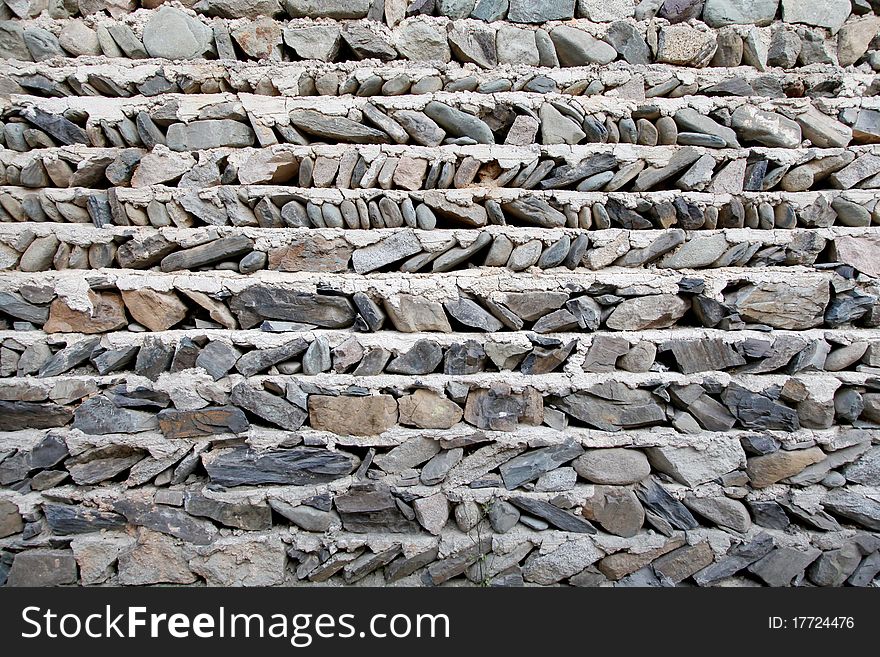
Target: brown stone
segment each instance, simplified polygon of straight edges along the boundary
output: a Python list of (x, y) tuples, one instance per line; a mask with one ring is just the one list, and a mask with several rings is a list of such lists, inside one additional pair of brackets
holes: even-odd
[(249, 423), (243, 411), (233, 406), (211, 407), (193, 410), (164, 409), (157, 415), (160, 429), (166, 438), (179, 439), (226, 433), (242, 433), (248, 429)]
[(869, 276), (880, 278), (880, 235), (861, 235), (859, 236), (839, 236), (834, 241), (837, 261), (850, 265), (861, 272)]
[(808, 449), (791, 451), (779, 450), (770, 454), (754, 457), (747, 460), (747, 472), (753, 488), (763, 488), (799, 473), (809, 466), (824, 460), (827, 455), (818, 447), (813, 447)]
[(50, 307), (49, 318), (43, 328), (46, 333), (81, 333), (90, 334), (106, 332), (125, 328), (127, 324), (122, 298), (116, 293), (107, 292), (101, 293), (89, 291), (88, 297), (92, 307), (92, 312), (71, 308), (64, 299), (58, 298), (53, 301)]
[(184, 319), (186, 315), (187, 308), (174, 292), (161, 292), (147, 288), (143, 288), (135, 290), (122, 290), (122, 297), (126, 307), (136, 321), (145, 326), (152, 331), (165, 331)]
[(714, 558), (712, 550), (707, 541), (694, 545), (683, 546), (659, 558), (653, 562), (654, 571), (659, 577), (667, 579), (677, 584), (712, 563)]
[(395, 186), (409, 191), (420, 190), (427, 168), (427, 160), (407, 156), (403, 156), (399, 160), (392, 179)]
[(0, 500), (0, 539), (21, 532), (23, 528), (23, 521), (18, 508), (14, 503), (6, 500)]
[(142, 585), (163, 583), (180, 584), (193, 583), (197, 578), (190, 570), (180, 548), (176, 544), (174, 539), (166, 535), (141, 528), (139, 534), (137, 543), (120, 554), (118, 568), (120, 585)]
[(420, 389), (409, 395), (400, 398), (398, 402), (400, 416), (399, 421), (401, 425), (413, 426), (424, 429), (443, 429), (450, 428), (461, 420), (463, 413), (461, 408), (452, 401), (443, 396), (428, 390)]
[(611, 580), (618, 580), (629, 574), (638, 570), (652, 562), (656, 558), (684, 545), (685, 541), (684, 537), (674, 537), (661, 547), (639, 553), (619, 552), (608, 556), (599, 561), (597, 568)]
[(331, 432), (342, 435), (376, 435), (388, 430), (396, 424), (398, 418), (397, 403), (391, 395), (374, 395), (366, 397), (310, 395), (308, 399), (309, 417), (312, 428)]
[(628, 487), (606, 486), (596, 486), (594, 496), (588, 500), (582, 510), (582, 514), (588, 519), (596, 521), (609, 533), (628, 538), (636, 535), (643, 524), (645, 519), (645, 513), (635, 493)]
[(348, 264), (354, 249), (342, 238), (328, 238), (318, 235), (308, 237), (288, 245), (271, 249), (269, 253), (269, 269), (291, 272), (305, 271), (320, 272), (343, 272), (348, 271)]

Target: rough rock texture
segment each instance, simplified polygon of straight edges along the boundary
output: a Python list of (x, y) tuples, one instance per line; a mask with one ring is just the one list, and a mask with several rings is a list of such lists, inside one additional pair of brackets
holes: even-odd
[(879, 586), (880, 506), (880, 108), (880, 5), (862, 0), (416, 0), (210, 0), (162, 2), (6, 0), (0, 14), (0, 585), (118, 585)]

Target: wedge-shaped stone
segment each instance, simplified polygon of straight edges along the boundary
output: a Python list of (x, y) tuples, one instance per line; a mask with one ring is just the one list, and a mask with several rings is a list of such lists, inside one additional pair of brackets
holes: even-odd
[(369, 246), (355, 250), (352, 255), (352, 264), (356, 273), (361, 274), (366, 274), (418, 253), (422, 252), (422, 246), (412, 229), (393, 233), (389, 236)]
[(380, 143), (386, 143), (390, 141), (388, 135), (381, 131), (343, 117), (326, 115), (314, 110), (301, 109), (290, 112), (290, 121), (294, 126), (307, 133), (314, 136), (346, 143), (359, 143), (363, 144)]
[(545, 447), (529, 451), (506, 462), (499, 468), (505, 487), (509, 490), (513, 490), (525, 483), (536, 480), (543, 474), (559, 467), (580, 456), (584, 451), (582, 447), (573, 441), (568, 441), (559, 445)]
[(230, 399), (231, 403), (270, 423), (288, 430), (298, 430), (303, 424), (307, 416), (305, 412), (282, 398), (243, 382), (232, 388)]
[(764, 488), (789, 477), (796, 475), (809, 466), (825, 459), (826, 455), (818, 446), (801, 450), (779, 450), (773, 453), (749, 458), (746, 466), (752, 488)]
[(592, 524), (585, 519), (577, 516), (548, 502), (522, 496), (510, 498), (510, 503), (529, 514), (541, 518), (557, 529), (569, 532), (587, 534), (594, 534), (598, 531)]

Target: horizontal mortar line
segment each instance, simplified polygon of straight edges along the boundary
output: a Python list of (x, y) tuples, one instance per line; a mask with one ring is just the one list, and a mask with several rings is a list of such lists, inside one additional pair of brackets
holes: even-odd
[(880, 96), (865, 96), (778, 98), (758, 96), (704, 95), (697, 94), (672, 98), (661, 96), (647, 97), (643, 100), (598, 94), (587, 96), (567, 94), (563, 92), (501, 91), (485, 93), (474, 90), (439, 90), (431, 93), (363, 96), (352, 95), (332, 96), (311, 95), (307, 96), (266, 96), (244, 91), (226, 91), (192, 94), (174, 92), (152, 96), (135, 95), (129, 96), (41, 96), (33, 94), (10, 94), (6, 103), (12, 109), (19, 103), (33, 104), (42, 107), (54, 106), (83, 108), (102, 105), (102, 110), (126, 108), (132, 106), (161, 106), (173, 101), (179, 102), (182, 110), (208, 107), (213, 103), (204, 103), (205, 99), (224, 102), (246, 98), (257, 106), (251, 109), (269, 109), (275, 106), (289, 105), (298, 108), (304, 108), (310, 105), (326, 105), (331, 98), (333, 108), (351, 107), (372, 103), (396, 107), (424, 105), (432, 100), (487, 99), (516, 102), (528, 101), (570, 101), (576, 99), (583, 108), (599, 111), (617, 108), (628, 110), (647, 105), (669, 110), (688, 106), (699, 97), (700, 104), (724, 107), (755, 104), (790, 109), (819, 105), (830, 108), (842, 106), (870, 108), (880, 106)]
[[(258, 374), (245, 377), (233, 369), (218, 381), (236, 382), (247, 381), (261, 383), (265, 381), (310, 383), (342, 388), (354, 385), (372, 390), (416, 383), (428, 388), (441, 389), (446, 383), (453, 382), (484, 384), (507, 384), (518, 390), (530, 386), (550, 395), (570, 389), (574, 392), (583, 391), (594, 385), (612, 382), (648, 386), (670, 383), (698, 383), (707, 380), (747, 384), (783, 383), (792, 379), (821, 382), (833, 379), (845, 384), (862, 384), (878, 377), (873, 372), (845, 371), (805, 371), (792, 374), (774, 372), (764, 373), (738, 373), (715, 370), (686, 374), (679, 372), (630, 372), (619, 370), (607, 372), (583, 372), (579, 368), (574, 371), (562, 371), (543, 374), (528, 374), (512, 371), (484, 371), (474, 374), (447, 374), (439, 372), (418, 375), (384, 374), (365, 376), (324, 372), (315, 375), (293, 374)], [(4, 383), (38, 385), (42, 382), (52, 383), (61, 380), (90, 380), (102, 385), (112, 385), (122, 377), (145, 381), (146, 377), (131, 372), (121, 371), (104, 375), (80, 374), (49, 377), (23, 376), (0, 380), (0, 388)], [(184, 370), (176, 373), (164, 373), (162, 380), (190, 377), (192, 372)]]
[[(446, 62), (399, 59), (386, 62), (375, 59), (334, 62), (304, 59), (285, 62), (217, 59), (169, 60), (154, 58), (134, 60), (127, 57), (112, 57), (104, 55), (83, 55), (73, 58), (56, 58), (41, 62), (7, 60), (0, 62), (0, 73), (27, 75), (44, 71), (97, 72), (107, 75), (109, 68), (132, 69), (139, 73), (151, 66), (173, 72), (193, 70), (210, 72), (214, 69), (233, 71), (240, 75), (250, 72), (281, 74), (286, 70), (311, 73), (368, 71), (372, 72), (461, 73), (478, 78), (493, 78), (505, 73), (538, 72), (547, 76), (574, 79), (583, 74), (616, 74), (623, 72), (656, 74), (661, 73), (672, 74), (686, 72), (689, 79), (717, 81), (737, 77), (758, 79), (770, 74), (788, 77), (822, 78), (832, 74), (842, 81), (860, 81), (870, 83), (877, 73), (844, 68), (832, 63), (814, 63), (807, 67), (769, 67), (765, 72), (744, 64), (733, 67), (715, 67), (695, 68), (659, 62), (631, 64), (625, 60), (616, 60), (607, 65), (595, 64), (561, 67), (550, 67), (525, 64), (500, 64), (490, 69), (475, 69), (472, 65), (454, 60)], [(152, 76), (156, 71), (150, 71), (144, 78)]]
[[(535, 426), (520, 424), (514, 431), (506, 432), (483, 429), (461, 422), (447, 429), (423, 429), (398, 426), (381, 434), (361, 436), (335, 434), (305, 426), (293, 432), (298, 436), (333, 447), (393, 447), (413, 438), (428, 438), (440, 441), (482, 434), (489, 440), (472, 445), (474, 449), (493, 444), (504, 447), (541, 447), (560, 444), (573, 439), (585, 447), (652, 446), (689, 446), (704, 448), (710, 443), (737, 441), (744, 437), (755, 436), (756, 430), (734, 428), (726, 432), (702, 431), (698, 434), (679, 433), (670, 427), (655, 427), (651, 429), (623, 429), (613, 432), (572, 425), (560, 430), (544, 425)], [(852, 426), (838, 425), (828, 429), (810, 429), (802, 428), (792, 432), (772, 431), (763, 432), (778, 437), (785, 446), (813, 439), (820, 444), (834, 444), (834, 439), (853, 430)], [(72, 436), (79, 443), (112, 444), (115, 437), (132, 437), (132, 434), (83, 434), (67, 426), (46, 430), (26, 430), (0, 432), (0, 438), (6, 437), (10, 442), (36, 431), (51, 431), (53, 435)], [(291, 436), (291, 431), (258, 425), (254, 430), (241, 434), (240, 438), (255, 437), (259, 447), (277, 446)], [(166, 438), (160, 431), (146, 431), (134, 434), (135, 440), (147, 448), (162, 445), (173, 446), (182, 444), (182, 439)], [(237, 436), (229, 432), (184, 439), (192, 443), (214, 442)], [(866, 439), (876, 438), (877, 431), (873, 429), (855, 429), (864, 432)], [(260, 486), (259, 490), (272, 490), (273, 486)]]
[[(20, 331), (0, 329), (0, 339), (13, 339), (27, 344), (50, 336), (54, 339), (89, 338), (99, 335), (111, 346), (152, 338), (174, 340), (179, 338), (206, 335), (212, 338), (223, 338), (243, 344), (251, 344), (259, 348), (267, 348), (285, 343), (296, 337), (324, 337), (341, 342), (354, 336), (366, 346), (382, 345), (390, 341), (408, 344), (425, 339), (433, 340), (445, 346), (464, 340), (528, 343), (528, 335), (537, 335), (532, 330), (504, 331), (495, 333), (475, 331), (458, 331), (454, 333), (429, 332), (423, 331), (408, 333), (396, 331), (356, 332), (349, 329), (330, 329), (316, 328), (299, 331), (269, 332), (258, 329), (220, 329), (188, 328), (151, 332), (116, 331), (97, 334), (85, 334), (74, 332), (48, 334), (40, 330)], [(674, 326), (664, 329), (650, 329), (627, 331), (555, 332), (551, 334), (540, 334), (565, 340), (574, 339), (586, 344), (596, 337), (617, 337), (662, 343), (667, 341), (717, 339), (730, 343), (752, 339), (765, 340), (783, 337), (798, 337), (806, 340), (833, 339), (880, 340), (880, 328), (851, 327), (839, 328), (815, 328), (802, 330), (776, 329), (770, 332), (755, 329), (729, 330), (697, 326)]]
[[(473, 198), (505, 202), (526, 196), (555, 198), (561, 201), (574, 200), (596, 201), (610, 198), (621, 199), (673, 200), (677, 197), (704, 202), (714, 206), (713, 200), (725, 205), (733, 197), (751, 200), (794, 200), (810, 204), (819, 196), (845, 196), (849, 198), (869, 200), (880, 196), (880, 189), (853, 188), (849, 189), (824, 188), (793, 192), (779, 190), (718, 193), (664, 189), (643, 191), (585, 192), (569, 189), (535, 189), (479, 186), (475, 187), (408, 190), (401, 189), (325, 187), (321, 188), (274, 185), (227, 185), (207, 187), (170, 187), (166, 185), (153, 185), (146, 187), (113, 187), (120, 201), (137, 203), (154, 199), (168, 201), (185, 194), (196, 193), (200, 198), (215, 196), (221, 188), (245, 190), (251, 200), (258, 200), (264, 196), (286, 196), (331, 202), (354, 198), (387, 196), (395, 201), (409, 197), (422, 198), (427, 192), (442, 193), (452, 199)], [(66, 187), (62, 188), (32, 188), (6, 185), (0, 187), (0, 193), (24, 195), (43, 193), (52, 201), (68, 201), (98, 193), (106, 193), (109, 188)]]
[(90, 223), (24, 222), (0, 222), (0, 235), (14, 235), (25, 230), (31, 230), (37, 235), (54, 235), (60, 238), (80, 235), (99, 238), (106, 243), (116, 237), (137, 237), (141, 235), (161, 234), (165, 237), (187, 239), (193, 236), (205, 236), (204, 240), (191, 242), (191, 246), (197, 246), (228, 235), (244, 235), (270, 240), (269, 247), (282, 245), (275, 238), (285, 239), (306, 236), (345, 236), (356, 238), (358, 248), (376, 243), (389, 236), (408, 230), (420, 237), (471, 235), (477, 230), (510, 237), (529, 236), (556, 238), (561, 236), (587, 234), (602, 246), (605, 238), (614, 237), (624, 234), (647, 245), (652, 238), (674, 232), (682, 231), (693, 239), (722, 234), (732, 241), (761, 241), (771, 244), (786, 245), (790, 240), (773, 241), (799, 234), (819, 234), (830, 238), (848, 236), (868, 236), (880, 233), (880, 225), (859, 227), (836, 225), (814, 228), (798, 226), (791, 229), (771, 228), (767, 229), (747, 228), (685, 229), (674, 225), (668, 228), (630, 229), (623, 228), (589, 229), (564, 227), (548, 228), (537, 226), (488, 224), (478, 229), (459, 227), (424, 229), (410, 227), (357, 229), (337, 228), (235, 226), (231, 225), (184, 227), (170, 226), (158, 227), (150, 225), (142, 226), (109, 224), (100, 228)]
[[(486, 161), (503, 157), (513, 159), (520, 157), (525, 161), (539, 155), (551, 158), (571, 158), (609, 152), (626, 160), (671, 155), (686, 148), (702, 153), (727, 157), (736, 157), (753, 153), (793, 161), (832, 156), (847, 151), (872, 153), (879, 150), (877, 144), (853, 144), (843, 147), (829, 147), (787, 148), (756, 145), (737, 148), (714, 148), (703, 146), (687, 146), (675, 144), (650, 146), (630, 143), (594, 142), (574, 145), (560, 144), (551, 145), (534, 143), (526, 146), (503, 144), (490, 144), (425, 146), (417, 144), (370, 144), (328, 143), (321, 142), (304, 145), (281, 143), (265, 146), (234, 147), (230, 146), (191, 150), (173, 151), (179, 153), (258, 153), (266, 151), (282, 152), (300, 156), (323, 155), (330, 157), (338, 157), (353, 149), (362, 154), (374, 157), (380, 153), (411, 154), (427, 157), (433, 155), (464, 157), (469, 156)], [(0, 159), (12, 164), (29, 156), (77, 156), (81, 157), (115, 155), (122, 151), (134, 150), (146, 154), (152, 151), (142, 146), (117, 147), (76, 144), (17, 151), (7, 149), (0, 152)], [(791, 157), (794, 152), (801, 157)]]
[[(95, 270), (102, 276), (125, 278), (181, 279), (179, 282), (222, 279), (224, 283), (249, 283), (241, 287), (279, 283), (323, 284), (332, 282), (364, 284), (398, 282), (455, 278), (466, 281), (479, 280), (484, 284), (488, 280), (495, 282), (512, 282), (537, 281), (538, 285), (518, 289), (495, 286), (494, 290), (511, 292), (553, 290), (552, 286), (544, 289), (540, 284), (553, 281), (560, 286), (571, 283), (600, 281), (625, 285), (643, 284), (649, 287), (696, 276), (706, 279), (727, 279), (746, 278), (750, 280), (774, 280), (775, 274), (754, 268), (731, 267), (708, 270), (672, 270), (619, 268), (573, 272), (567, 270), (543, 271), (539, 273), (498, 271), (502, 268), (482, 267), (449, 272), (429, 273), (380, 272), (363, 275), (352, 272), (285, 272), (261, 270), (244, 277), (237, 272), (215, 270), (200, 272), (156, 272), (148, 270), (114, 269)], [(25, 281), (38, 277), (50, 280), (65, 280), (82, 277), (87, 270), (62, 270), (41, 272), (8, 272), (3, 275), (8, 281), (17, 280)], [(792, 275), (800, 275), (806, 278), (830, 278), (835, 274), (800, 265), (793, 265), (785, 271)], [(92, 278), (94, 283), (100, 278)]]

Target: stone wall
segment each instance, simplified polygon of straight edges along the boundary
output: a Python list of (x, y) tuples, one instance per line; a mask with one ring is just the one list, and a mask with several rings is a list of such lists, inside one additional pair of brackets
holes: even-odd
[(877, 586), (880, 558), (880, 81), (880, 5), (870, 0), (226, 0), (1, 0), (0, 16), (0, 585), (274, 585)]

